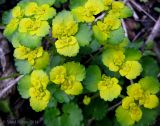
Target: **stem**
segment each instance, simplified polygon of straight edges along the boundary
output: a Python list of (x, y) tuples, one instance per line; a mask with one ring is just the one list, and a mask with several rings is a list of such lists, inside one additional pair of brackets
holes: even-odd
[(108, 107), (108, 112), (113, 110), (120, 105), (121, 105), (122, 102), (121, 101), (119, 102), (118, 103), (114, 105), (109, 108)]

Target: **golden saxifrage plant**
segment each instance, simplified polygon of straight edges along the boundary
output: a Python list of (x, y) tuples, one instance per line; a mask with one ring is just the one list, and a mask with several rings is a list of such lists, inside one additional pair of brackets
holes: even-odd
[[(22, 0), (11, 10), (4, 13), (4, 23), (6, 26), (4, 34), (12, 44), (15, 49), (14, 51), (15, 65), (18, 72), (24, 76), (20, 80), (17, 87), (20, 94), (24, 99), (29, 99), (31, 108), (37, 112), (44, 111), (44, 122), (46, 126), (82, 126), (86, 125), (89, 119), (95, 119), (95, 126), (101, 126), (105, 125), (110, 126), (144, 126), (152, 124), (158, 114), (157, 108), (159, 104), (159, 99), (156, 94), (159, 93), (160, 84), (154, 75), (145, 74), (146, 68), (141, 59), (143, 58), (142, 53), (134, 46), (131, 43), (125, 35), (121, 21), (124, 19), (132, 16), (132, 10), (121, 1), (107, 0), (70, 0), (69, 2), (66, 0)], [(112, 107), (118, 104), (119, 106), (111, 111), (110, 111)]]

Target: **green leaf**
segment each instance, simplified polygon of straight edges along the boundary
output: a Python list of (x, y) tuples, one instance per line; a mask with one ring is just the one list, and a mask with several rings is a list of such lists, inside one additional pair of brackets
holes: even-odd
[(89, 45), (90, 42), (92, 38), (92, 31), (90, 27), (86, 24), (80, 24), (79, 26), (79, 30), (77, 34), (76, 33), (76, 37), (80, 46), (84, 46)]
[(70, 101), (69, 96), (65, 93), (63, 93), (65, 92), (59, 89), (58, 89), (54, 92), (54, 96), (58, 102), (62, 103), (66, 102), (64, 103), (68, 103)]
[(136, 59), (136, 61), (140, 60), (140, 59), (142, 56), (141, 52), (138, 50), (134, 48), (126, 48), (125, 55), (126, 60), (135, 61)]
[(156, 109), (150, 109), (142, 108), (142, 112), (143, 112), (142, 118), (139, 122), (134, 125), (135, 126), (149, 126), (154, 124), (156, 120), (157, 115), (158, 117), (159, 111)]
[[(63, 120), (62, 121), (63, 126), (80, 126), (81, 122), (83, 119), (82, 111), (81, 110), (78, 106), (77, 104), (71, 103), (67, 103), (69, 104), (65, 104), (63, 107), (63, 111), (65, 115), (66, 113), (68, 115), (68, 119), (66, 116), (65, 118), (67, 118), (67, 121), (63, 121)], [(65, 122), (68, 122), (69, 125), (65, 125)], [(61, 118), (64, 119), (63, 118), (65, 117)]]
[(31, 48), (35, 48), (41, 45), (41, 39), (43, 39), (37, 36), (32, 36), (28, 34), (24, 33), (20, 33), (22, 34), (19, 34), (20, 43), (25, 46)]
[(122, 42), (125, 37), (124, 31), (122, 27), (118, 28), (120, 29), (115, 30), (110, 33), (110, 38), (106, 41), (112, 44), (117, 44), (121, 42)]
[(121, 8), (120, 16), (121, 18), (125, 18), (130, 17), (134, 14), (133, 13), (131, 9), (129, 7), (125, 6), (122, 10)]
[(55, 2), (55, 0), (35, 0), (39, 5), (46, 4), (53, 5)]
[(101, 120), (106, 116), (108, 108), (107, 110), (108, 106), (108, 104), (104, 101), (98, 98), (99, 99), (96, 99), (92, 100), (90, 104), (87, 106), (86, 106), (85, 110), (86, 114), (87, 114), (93, 117), (97, 120)]
[(46, 126), (61, 126), (60, 117), (59, 118), (60, 112), (57, 108), (48, 108), (45, 110), (44, 117), (44, 122)]
[(68, 63), (64, 64), (64, 67), (66, 67), (66, 71), (68, 72), (68, 75), (74, 75), (76, 78), (76, 80), (81, 81), (84, 79), (86, 74), (85, 67), (78, 62), (66, 62)]
[(85, 88), (92, 92), (96, 92), (97, 90), (97, 85), (98, 83), (101, 79), (101, 72), (99, 67), (95, 65), (91, 65), (93, 66), (89, 66), (86, 71), (86, 77), (84, 81)]
[(62, 5), (60, 4), (65, 4), (63, 3), (67, 2), (67, 0), (56, 0), (54, 4), (54, 6), (58, 7), (58, 8)]
[(30, 85), (31, 85), (30, 75), (27, 75), (25, 76), (19, 80), (17, 90), (18, 88), (19, 94), (20, 94), (22, 98), (26, 99), (30, 97), (29, 94)]
[(116, 116), (117, 120), (121, 125), (122, 126), (131, 126), (135, 123), (134, 122), (131, 118), (128, 110), (122, 108), (122, 106), (119, 106), (116, 110)]
[(4, 24), (8, 24), (12, 18), (12, 16), (11, 11), (5, 11), (2, 16), (2, 23)]
[(155, 78), (151, 76), (147, 76), (143, 78), (138, 82), (142, 87), (145, 91), (149, 91), (151, 93), (155, 94), (159, 92), (160, 88), (160, 84), (158, 80), (158, 79)]
[(11, 110), (9, 103), (9, 100), (7, 99), (3, 100), (0, 100), (0, 111), (6, 113), (10, 112)]
[(141, 60), (141, 62), (143, 69), (142, 75), (145, 76), (152, 76), (157, 77), (157, 76), (160, 71), (157, 61), (153, 58), (149, 56), (145, 56), (147, 57), (143, 57)]
[(89, 46), (91, 47), (92, 51), (93, 52), (97, 51), (100, 47), (101, 46), (97, 40), (95, 39), (92, 41), (91, 42)]
[(70, 9), (73, 9), (79, 6), (83, 6), (87, 0), (77, 0), (79, 1), (75, 0), (70, 0)]
[(112, 120), (108, 117), (104, 117), (106, 118), (103, 118), (103, 120), (97, 121), (96, 122), (96, 126), (113, 126)]
[(15, 60), (15, 64), (17, 71), (21, 74), (27, 74), (31, 72), (32, 68), (32, 66), (27, 62), (29, 61), (21, 60)]
[(58, 106), (57, 105), (57, 102), (55, 98), (53, 97), (51, 97), (49, 101), (48, 106), (49, 108), (54, 107)]
[(51, 68), (52, 68), (56, 66), (60, 65), (64, 63), (65, 59), (63, 56), (59, 55), (53, 55), (51, 56), (51, 60), (50, 64)]
[(14, 48), (16, 48), (20, 46), (21, 44), (20, 43), (19, 32), (17, 30), (12, 36), (10, 40), (10, 41), (12, 44)]
[(40, 57), (35, 60), (35, 63), (34, 68), (37, 69), (44, 69), (48, 66), (50, 59), (48, 52), (44, 52), (44, 54)]
[[(82, 111), (81, 110), (78, 106), (79, 105), (77, 105), (73, 103), (67, 103), (69, 104), (64, 104), (62, 109), (63, 111), (63, 113), (60, 113), (60, 111), (56, 108), (48, 108), (45, 110), (44, 117), (44, 122), (46, 126), (80, 126), (81, 123), (83, 119)], [(61, 114), (61, 116), (59, 115)]]

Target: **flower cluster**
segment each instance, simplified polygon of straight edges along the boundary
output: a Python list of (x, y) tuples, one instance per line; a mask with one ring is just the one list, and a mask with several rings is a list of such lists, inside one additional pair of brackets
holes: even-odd
[(102, 43), (104, 43), (109, 37), (110, 39), (110, 35), (111, 31), (115, 30), (121, 27), (121, 20), (116, 17), (112, 15), (109, 15), (105, 16), (105, 17), (103, 21), (97, 21), (97, 24), (93, 26), (93, 31), (96, 38)]
[(132, 84), (127, 87), (127, 94), (129, 95), (122, 100), (122, 106), (118, 107), (116, 111), (116, 115), (119, 122), (123, 121), (122, 120), (122, 117), (119, 116), (122, 116), (124, 112), (126, 114), (123, 116), (129, 116), (125, 118), (129, 119), (127, 121), (128, 124), (126, 125), (133, 125), (134, 123), (139, 121), (142, 117), (143, 112), (142, 111), (141, 109), (142, 105), (146, 108), (151, 109), (156, 108), (158, 106), (159, 102), (159, 100), (157, 96), (156, 95), (159, 91), (159, 83), (155, 78), (151, 77), (144, 77), (146, 78), (142, 78), (138, 83)]
[(139, 76), (142, 71), (142, 67), (140, 63), (138, 61), (134, 60), (126, 60), (125, 56), (124, 51), (120, 49), (118, 50), (116, 50), (112, 48), (108, 48), (103, 52), (102, 56), (102, 60), (105, 66), (106, 66), (110, 69), (109, 70), (116, 72), (119, 71), (119, 72), (121, 76), (125, 76), (126, 78), (132, 80), (130, 79), (134, 79), (138, 76)]
[(120, 85), (118, 83), (118, 79), (109, 77), (105, 75), (102, 75), (102, 79), (98, 84), (98, 89), (100, 92), (100, 97), (106, 101), (111, 101), (115, 98), (116, 98), (120, 95), (121, 91), (122, 90)]
[(62, 55), (72, 57), (72, 56), (76, 56), (79, 51), (79, 45), (77, 40), (75, 36), (74, 36), (78, 30), (78, 24), (74, 19), (72, 15), (69, 11), (63, 11), (59, 13), (52, 22), (52, 35), (54, 38), (58, 38), (59, 39), (55, 42), (55, 46), (56, 48), (58, 53)]
[(18, 4), (14, 9), (13, 7), (12, 13), (12, 17), (10, 21), (6, 27), (4, 33), (4, 35), (12, 39), (10, 40), (15, 41), (15, 35), (17, 40), (20, 38), (21, 38), (19, 41), (23, 40), (26, 38), (22, 39), (22, 38), (23, 37), (18, 37), (23, 35), (28, 36), (35, 37), (35, 36), (40, 38), (46, 36), (49, 32), (50, 27), (48, 22), (47, 20), (52, 18), (56, 13), (56, 10), (53, 8), (49, 6), (51, 5), (45, 4), (39, 5), (38, 3), (34, 2), (26, 2), (26, 3), (22, 1), (23, 5), (22, 4)]
[(49, 56), (48, 52), (44, 51), (42, 47), (39, 47), (33, 50), (29, 48), (22, 46), (17, 47), (14, 51), (14, 56), (16, 59), (23, 60), (27, 60), (29, 63), (30, 64), (33, 66), (34, 66), (35, 69), (42, 69), (46, 67), (48, 65), (49, 61)]
[(60, 85), (62, 90), (67, 94), (70, 95), (78, 95), (83, 92), (83, 87), (81, 83), (81, 82), (85, 77), (85, 68), (81, 65), (78, 63), (73, 62), (69, 62), (61, 66), (57, 66), (53, 68), (52, 69), (50, 72), (50, 80), (54, 83)]
[(31, 75), (31, 85), (29, 90), (30, 100), (30, 104), (33, 109), (38, 112), (43, 110), (47, 107), (50, 97), (50, 93), (47, 89), (47, 87), (49, 80), (47, 75), (44, 71), (40, 70), (36, 70), (32, 72)]
[(79, 6), (79, 7), (73, 9), (72, 12), (74, 16), (78, 22), (93, 22), (95, 19), (94, 15), (96, 15), (103, 11), (104, 11), (105, 7), (103, 1), (101, 0), (87, 0), (87, 1), (83, 6)]

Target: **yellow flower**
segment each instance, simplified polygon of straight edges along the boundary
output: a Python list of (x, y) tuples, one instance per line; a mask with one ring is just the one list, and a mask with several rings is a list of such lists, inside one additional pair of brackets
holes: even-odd
[(91, 98), (86, 95), (85, 95), (83, 100), (83, 104), (88, 105), (90, 104), (91, 100)]
[(137, 122), (142, 118), (142, 110), (136, 105), (132, 106), (131, 105), (130, 112), (131, 119)]
[(56, 15), (56, 10), (48, 5), (49, 4), (45, 4), (41, 5), (39, 8), (38, 6), (37, 12), (35, 16), (38, 20), (47, 20), (51, 18)]
[(17, 7), (13, 8), (12, 13), (13, 18), (22, 18), (24, 14), (24, 13), (20, 6), (15, 6)]
[(109, 70), (114, 71), (116, 72), (117, 70), (118, 72), (125, 59), (125, 56), (122, 50), (107, 49), (103, 52), (102, 57), (103, 64), (107, 66), (108, 68), (109, 66)]
[(50, 96), (50, 92), (47, 90), (39, 91), (37, 91), (41, 89), (36, 89), (32, 88), (31, 87), (30, 92), (36, 93), (34, 95), (36, 96), (32, 96), (32, 94), (30, 100), (30, 105), (34, 111), (35, 110), (37, 112), (44, 110), (47, 106), (49, 102)]
[(34, 21), (32, 19), (28, 18), (24, 18), (20, 21), (19, 28), (19, 32), (25, 32), (32, 31), (34, 26)]
[(104, 5), (102, 1), (100, 0), (89, 0), (85, 3), (84, 7), (85, 7), (88, 12), (89, 10), (89, 13), (93, 14), (91, 15), (96, 15), (103, 11), (104, 9)]
[(156, 108), (159, 104), (159, 98), (155, 95), (147, 95), (149, 96), (145, 97), (144, 107), (151, 109)]
[(31, 86), (39, 88), (40, 87), (46, 88), (49, 81), (48, 76), (44, 71), (40, 70), (34, 70), (31, 74)]
[(47, 21), (31, 20), (33, 19), (28, 18), (24, 18), (20, 21), (19, 28), (19, 32), (25, 33), (29, 33), (31, 35), (36, 35), (42, 37), (49, 33), (49, 25)]
[(145, 108), (147, 108), (151, 109), (156, 108), (159, 104), (159, 100), (157, 96), (155, 95), (150, 94), (149, 92), (145, 92), (143, 96), (143, 98), (142, 96), (139, 100), (139, 104), (144, 105)]
[(18, 27), (19, 20), (20, 19), (15, 18), (11, 19), (11, 21), (9, 23), (6, 27), (4, 31), (4, 35), (8, 37), (14, 33), (17, 29)]
[(66, 94), (71, 95), (78, 95), (83, 91), (83, 87), (81, 83), (78, 81), (76, 79), (74, 75), (70, 75), (72, 76), (67, 77), (64, 83), (62, 84), (61, 85), (61, 89), (64, 90)]
[(66, 75), (66, 68), (63, 66), (57, 66), (53, 68), (50, 72), (50, 79), (53, 83), (57, 84), (61, 84), (64, 83)]
[(122, 89), (121, 88), (119, 84), (118, 85), (118, 80), (115, 78), (107, 77), (106, 75), (102, 75), (102, 79), (98, 84), (98, 89), (100, 92), (100, 97), (106, 101), (111, 101), (115, 98), (117, 98), (120, 94)]
[(105, 6), (105, 10), (108, 10), (109, 9), (109, 5), (111, 5), (112, 1), (113, 0), (103, 0), (103, 2)]
[(133, 121), (137, 121), (138, 122), (142, 117), (142, 112), (138, 105), (136, 104), (133, 97), (130, 97), (129, 96), (125, 97), (122, 101), (122, 106), (123, 108), (128, 110), (131, 118)]
[(52, 24), (52, 36), (56, 38), (57, 38), (61, 39), (59, 38), (64, 37), (75, 35), (78, 30), (78, 25), (76, 21), (74, 21), (73, 15), (68, 11), (63, 11), (61, 12), (53, 19)]
[(88, 22), (86, 23), (92, 22), (96, 19), (95, 18), (92, 13), (90, 13), (87, 9), (82, 6), (75, 8), (72, 10), (72, 13), (77, 21), (80, 22)]
[(126, 96), (128, 97), (125, 97), (122, 101), (122, 107), (125, 109), (129, 109), (130, 108), (130, 104), (134, 103), (134, 98), (132, 97)]
[(96, 26), (95, 24), (92, 28), (93, 28), (94, 36), (101, 42), (106, 42), (106, 40), (110, 37), (110, 33), (109, 29), (108, 29), (106, 24), (101, 21), (98, 21)]
[(127, 89), (127, 94), (132, 97), (136, 100), (138, 100), (143, 97), (144, 93), (143, 89), (142, 89), (140, 84), (132, 84), (128, 86)]
[(123, 2), (115, 1), (113, 2), (112, 3), (112, 8), (109, 12), (109, 15), (113, 15), (118, 18), (120, 18), (121, 13), (120, 15), (122, 9), (125, 7), (124, 3)]
[(134, 79), (138, 76), (139, 76), (142, 71), (142, 67), (140, 63), (137, 61), (126, 61), (122, 66), (119, 72), (121, 76), (125, 76), (126, 78), (132, 80), (130, 79)]
[(38, 10), (38, 6), (37, 3), (33, 2), (29, 2), (27, 6), (25, 8), (25, 15), (27, 16), (31, 16), (36, 14)]
[(85, 4), (84, 6), (80, 6), (76, 8), (72, 9), (72, 13), (78, 22), (93, 22), (95, 18), (94, 15), (96, 15), (103, 11), (105, 7), (104, 6), (103, 1), (99, 0), (88, 0)]
[(123, 2), (115, 1), (112, 3), (112, 11), (113, 9), (116, 13), (116, 11), (120, 11), (121, 8), (122, 10), (125, 6)]
[(68, 37), (63, 37), (55, 42), (55, 45), (58, 53), (62, 55), (72, 57), (72, 56), (76, 56), (79, 51), (79, 45), (76, 38), (72, 36)]
[(116, 18), (113, 16), (107, 16), (104, 18), (104, 22), (107, 28), (108, 29), (113, 30), (118, 29), (121, 25), (121, 20)]
[(35, 63), (35, 59), (41, 57), (42, 56), (44, 51), (42, 47), (38, 47), (40, 48), (35, 48), (37, 49), (33, 50), (28, 53), (28, 57), (26, 58), (28, 58), (28, 62), (32, 65), (36, 64)]
[(26, 59), (28, 56), (29, 51), (30, 53), (30, 49), (26, 47), (22, 46), (19, 47), (14, 50), (14, 57), (18, 59)]
[(31, 74), (31, 88), (29, 89), (30, 99), (30, 104), (34, 111), (35, 110), (37, 112), (44, 110), (46, 108), (50, 98), (50, 93), (46, 88), (49, 81), (47, 74), (44, 71), (40, 70), (34, 70)]

